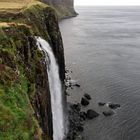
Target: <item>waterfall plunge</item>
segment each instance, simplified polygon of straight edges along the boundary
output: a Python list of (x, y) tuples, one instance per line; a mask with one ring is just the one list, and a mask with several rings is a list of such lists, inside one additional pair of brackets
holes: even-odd
[(64, 138), (65, 133), (64, 120), (64, 115), (62, 101), (62, 87), (61, 82), (59, 76), (59, 71), (58, 66), (56, 62), (55, 57), (51, 48), (47, 42), (43, 39), (39, 37), (36, 37), (37, 43), (38, 46), (40, 50), (41, 50), (45, 53), (46, 61), (48, 62), (49, 59), (49, 63), (47, 67), (47, 68), (49, 83), (51, 98), (52, 115), (53, 117), (53, 140), (63, 140)]

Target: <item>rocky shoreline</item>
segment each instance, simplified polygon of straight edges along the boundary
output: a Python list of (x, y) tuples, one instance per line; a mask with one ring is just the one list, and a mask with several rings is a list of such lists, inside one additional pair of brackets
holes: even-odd
[[(68, 130), (69, 128), (68, 134), (66, 140), (73, 140), (77, 139), (84, 140), (82, 133), (84, 130), (84, 125), (86, 122), (86, 121), (94, 119), (97, 117), (101, 116), (99, 115), (105, 115), (103, 116), (107, 117), (111, 116), (115, 114), (114, 110), (115, 110), (121, 107), (121, 105), (119, 104), (107, 102), (98, 102), (98, 106), (101, 108), (105, 106), (109, 109), (106, 111), (107, 110), (102, 111), (102, 114), (100, 114), (92, 109), (86, 109), (87, 105), (88, 107), (91, 101), (92, 103), (92, 99), (91, 96), (87, 93), (85, 93), (82, 98), (81, 96), (81, 101), (76, 103), (77, 104), (68, 103), (68, 115), (69, 125)], [(75, 88), (73, 87), (80, 88), (81, 86), (81, 85), (71, 78), (72, 71), (66, 68), (66, 72), (65, 70), (66, 75), (66, 79), (65, 83), (67, 94), (67, 96), (72, 96), (69, 94), (69, 90), (73, 90)], [(83, 110), (85, 111), (82, 110), (83, 106), (86, 110), (87, 111)]]

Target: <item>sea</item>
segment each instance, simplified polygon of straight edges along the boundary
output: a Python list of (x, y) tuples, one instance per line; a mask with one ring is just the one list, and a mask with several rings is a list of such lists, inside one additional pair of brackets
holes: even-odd
[[(89, 120), (84, 123), (84, 131), (82, 134), (85, 140), (140, 140), (140, 7), (136, 6), (118, 6), (90, 6), (88, 7), (75, 7), (76, 11), (79, 15), (76, 17), (60, 21), (59, 23), (63, 39), (64, 45), (65, 57), (66, 63), (66, 67), (72, 71), (71, 75), (73, 80), (77, 81), (81, 86), (80, 88), (75, 87), (74, 89), (67, 92), (69, 93), (68, 100), (69, 102), (76, 103), (80, 102), (82, 96), (86, 93), (90, 94), (92, 98), (89, 106), (83, 110), (92, 109), (100, 113), (99, 117), (92, 120)], [(108, 110), (108, 107), (101, 107), (97, 104), (100, 102), (111, 103), (116, 103), (121, 105), (121, 107), (113, 111), (116, 113), (110, 117), (106, 117), (102, 114), (104, 110)]]

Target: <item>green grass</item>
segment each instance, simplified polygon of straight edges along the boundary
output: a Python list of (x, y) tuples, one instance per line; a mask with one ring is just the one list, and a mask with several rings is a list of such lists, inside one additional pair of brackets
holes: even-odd
[[(23, 57), (22, 59), (22, 54), (18, 54), (18, 49), (23, 49), (24, 45), (28, 45), (27, 38), (28, 35), (32, 35), (28, 26), (20, 25), (12, 25), (4, 27), (6, 26), (0, 28), (0, 80), (0, 140), (33, 140), (35, 136), (39, 139), (41, 139), (41, 131), (37, 121), (34, 115), (34, 111), (31, 105), (29, 96), (33, 97), (35, 93), (34, 72), (35, 62), (31, 62), (30, 64), (32, 68), (32, 72), (31, 74), (33, 81), (32, 79), (33, 84), (29, 79), (29, 77), (27, 77)], [(30, 87), (28, 86), (31, 85)]]
[[(7, 80), (5, 79), (7, 83), (5, 83), (1, 82), (0, 87), (0, 140), (29, 140), (33, 139), (35, 133), (35, 129), (38, 128), (37, 123), (34, 118), (33, 115), (33, 110), (30, 104), (29, 98), (27, 92), (28, 94), (28, 81), (22, 70), (23, 69), (19, 70), (19, 75), (18, 79), (14, 79), (16, 81), (11, 81), (11, 79), (13, 79), (13, 76), (11, 76), (11, 72), (12, 70), (13, 75), (16, 76), (16, 74), (11, 68), (11, 71), (9, 70), (3, 71), (2, 75), (3, 74)], [(12, 82), (14, 83), (9, 83)], [(2, 85), (4, 84), (5, 86)]]

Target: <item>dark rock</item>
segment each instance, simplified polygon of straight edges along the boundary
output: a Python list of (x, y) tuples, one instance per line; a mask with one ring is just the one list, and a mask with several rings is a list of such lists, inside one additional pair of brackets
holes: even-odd
[(112, 109), (116, 109), (122, 106), (119, 105), (121, 104), (109, 104), (108, 106)]
[(80, 112), (80, 117), (84, 120), (86, 120), (87, 116), (86, 112)]
[(73, 109), (79, 112), (81, 110), (81, 106), (78, 102), (77, 104), (73, 104), (72, 106), (72, 110)]
[(92, 119), (98, 117), (100, 115), (98, 113), (93, 110), (92, 111), (91, 109), (87, 111), (87, 117), (88, 119)]
[(103, 114), (105, 116), (110, 116), (114, 114), (114, 112), (110, 110), (111, 111), (104, 111)]
[(84, 93), (84, 97), (89, 100), (91, 100), (91, 96), (90, 95), (86, 93), (85, 95)]
[(79, 132), (83, 132), (84, 130), (83, 126), (78, 126), (77, 128)]
[(81, 105), (85, 106), (89, 105), (89, 101), (85, 98), (82, 98), (81, 101)]
[(73, 86), (80, 87), (80, 84), (77, 84), (77, 83)]
[(83, 134), (81, 134), (77, 136), (76, 139), (77, 140), (86, 140), (83, 138), (85, 137), (81, 135)]
[(78, 135), (78, 134), (84, 130), (83, 126), (83, 122), (84, 120), (85, 119), (81, 118), (80, 114), (83, 114), (79, 111), (81, 110), (81, 105), (79, 103), (75, 104), (73, 104), (69, 103), (68, 106), (68, 118), (69, 122), (68, 129), (67, 139), (65, 140), (74, 140)]
[(100, 102), (98, 104), (99, 106), (103, 106), (107, 103)]

